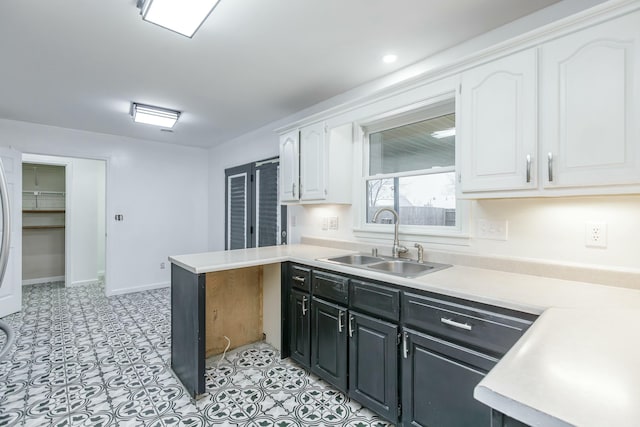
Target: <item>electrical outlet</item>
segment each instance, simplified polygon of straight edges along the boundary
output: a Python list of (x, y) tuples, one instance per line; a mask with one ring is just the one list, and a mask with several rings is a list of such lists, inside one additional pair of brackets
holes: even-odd
[(329, 228), (329, 217), (323, 217), (322, 220), (322, 225), (321, 227), (323, 231), (327, 231)]
[(338, 230), (339, 226), (339, 221), (337, 216), (333, 216), (328, 218), (328, 229), (331, 230)]
[(160, 269), (165, 269), (165, 262), (161, 262), (160, 265)]
[(607, 246), (607, 224), (602, 222), (589, 222), (585, 224), (585, 247), (606, 248)]
[(478, 238), (496, 240), (500, 240), (504, 241), (508, 240), (508, 220), (498, 220), (490, 221), (492, 220), (479, 219), (477, 222), (477, 228), (476, 233)]

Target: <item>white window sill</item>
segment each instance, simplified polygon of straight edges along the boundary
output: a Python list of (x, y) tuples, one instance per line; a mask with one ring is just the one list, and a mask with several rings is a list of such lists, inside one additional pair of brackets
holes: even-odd
[[(437, 244), (461, 246), (469, 246), (471, 238), (468, 232), (457, 229), (441, 230), (430, 229), (426, 230), (415, 229), (415, 227), (409, 228), (401, 226), (399, 234), (399, 240), (420, 243)], [(352, 230), (355, 237), (365, 239), (373, 239), (381, 241), (393, 241), (393, 225), (382, 227), (357, 227)]]

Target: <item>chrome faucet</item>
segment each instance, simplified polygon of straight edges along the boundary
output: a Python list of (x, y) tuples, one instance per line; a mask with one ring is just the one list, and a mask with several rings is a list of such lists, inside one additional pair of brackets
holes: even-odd
[(392, 258), (399, 258), (399, 254), (408, 252), (408, 249), (404, 246), (400, 245), (398, 236), (399, 230), (399, 215), (393, 208), (384, 207), (376, 211), (372, 219), (373, 223), (377, 222), (377, 219), (380, 213), (384, 211), (387, 211), (393, 214), (395, 226), (394, 231), (394, 239), (392, 251)]

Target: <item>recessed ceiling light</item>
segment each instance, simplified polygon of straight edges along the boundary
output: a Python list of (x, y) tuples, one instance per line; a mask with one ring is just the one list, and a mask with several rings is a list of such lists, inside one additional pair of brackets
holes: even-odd
[(134, 122), (154, 125), (170, 129), (174, 126), (180, 116), (180, 112), (159, 107), (135, 103), (132, 103), (131, 114), (133, 118)]
[(220, 0), (138, 0), (137, 5), (140, 9), (143, 20), (153, 23), (183, 35), (190, 38), (192, 37), (206, 19)]
[(395, 62), (397, 59), (397, 55), (391, 54), (387, 54), (389, 55), (386, 55), (382, 58), (384, 63), (390, 64), (391, 63)]

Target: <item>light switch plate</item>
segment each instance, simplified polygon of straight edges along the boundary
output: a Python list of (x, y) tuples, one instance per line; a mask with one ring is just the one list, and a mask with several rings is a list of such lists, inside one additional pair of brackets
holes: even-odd
[(478, 219), (477, 222), (477, 227), (476, 234), (478, 238), (484, 239), (499, 240), (504, 241), (508, 240), (508, 220), (494, 220)]

